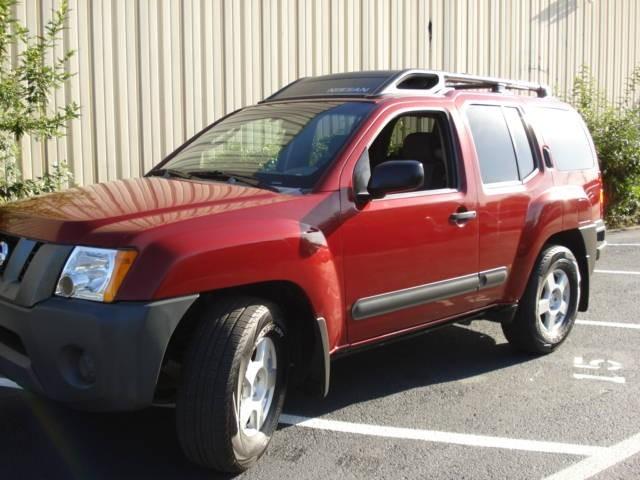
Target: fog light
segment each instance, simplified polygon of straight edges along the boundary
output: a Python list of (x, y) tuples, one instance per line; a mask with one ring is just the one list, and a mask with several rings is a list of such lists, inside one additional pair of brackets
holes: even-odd
[(93, 384), (96, 380), (96, 370), (95, 363), (91, 355), (85, 351), (81, 355), (78, 361), (78, 370), (80, 379), (88, 384)]
[(97, 377), (96, 365), (93, 356), (85, 350), (76, 346), (68, 345), (61, 350), (59, 367), (63, 377), (72, 386), (79, 389), (86, 389), (91, 387), (96, 383)]

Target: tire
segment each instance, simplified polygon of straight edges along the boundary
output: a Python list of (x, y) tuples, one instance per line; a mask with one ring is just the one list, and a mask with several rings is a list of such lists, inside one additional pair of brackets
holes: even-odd
[[(223, 472), (238, 473), (250, 468), (264, 453), (277, 426), (285, 398), (288, 369), (288, 355), (286, 331), (280, 311), (275, 304), (251, 297), (234, 297), (216, 302), (209, 308), (205, 308), (186, 355), (176, 406), (176, 419), (178, 438), (187, 458), (198, 465)], [(261, 418), (259, 406), (265, 407)]]
[(513, 320), (501, 324), (505, 336), (511, 345), (518, 350), (534, 354), (547, 354), (552, 352), (565, 341), (574, 325), (579, 303), (580, 287), (580, 277), (578, 264), (572, 252), (565, 247), (552, 245), (545, 248), (539, 256)]

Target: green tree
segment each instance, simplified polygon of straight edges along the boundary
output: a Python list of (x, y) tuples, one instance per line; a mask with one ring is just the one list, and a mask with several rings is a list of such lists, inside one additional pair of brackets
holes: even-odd
[(602, 172), (605, 194), (605, 218), (609, 226), (613, 227), (640, 223), (640, 67), (636, 68), (628, 80), (625, 95), (617, 102), (610, 102), (603, 93), (588, 68), (583, 67), (573, 84), (571, 101), (583, 117), (592, 135), (599, 159)]
[[(21, 155), (20, 141), (25, 134), (39, 140), (44, 140), (64, 136), (68, 122), (79, 116), (79, 106), (74, 102), (55, 108), (51, 102), (56, 92), (63, 87), (72, 75), (67, 69), (68, 61), (76, 53), (72, 50), (67, 51), (59, 58), (55, 58), (54, 51), (61, 38), (69, 12), (68, 0), (63, 0), (44, 27), (43, 35), (34, 35), (13, 16), (17, 0), (0, 0), (0, 200), (11, 200), (58, 189), (71, 178), (64, 163), (54, 165), (42, 178), (23, 180), (18, 166)], [(12, 60), (12, 49), (21, 52)]]

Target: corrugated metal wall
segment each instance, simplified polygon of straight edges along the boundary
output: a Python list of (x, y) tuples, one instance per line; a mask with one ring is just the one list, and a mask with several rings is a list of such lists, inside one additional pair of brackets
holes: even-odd
[[(26, 176), (38, 176), (52, 163), (66, 159), (78, 183), (85, 184), (141, 175), (192, 134), (230, 110), (256, 102), (297, 77), (341, 71), (414, 67), (493, 75), (540, 81), (550, 84), (559, 95), (565, 94), (580, 65), (589, 65), (612, 99), (622, 93), (627, 75), (640, 63), (640, 0), (70, 0), (72, 11), (63, 46), (78, 50), (69, 67), (77, 74), (55, 101), (76, 100), (82, 105), (81, 118), (71, 123), (68, 137), (43, 144), (25, 138), (22, 170)], [(20, 0), (15, 14), (35, 33), (50, 17), (57, 0)]]

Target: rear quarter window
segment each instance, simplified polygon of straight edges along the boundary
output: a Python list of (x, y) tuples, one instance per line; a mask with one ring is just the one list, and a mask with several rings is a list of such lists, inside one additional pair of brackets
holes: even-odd
[(564, 110), (556, 108), (540, 107), (530, 108), (531, 121), (539, 132), (543, 135), (545, 143), (550, 149), (554, 164), (558, 170), (564, 171), (589, 169), (595, 166), (595, 159), (588, 134), (581, 118), (578, 113), (572, 110)]
[(467, 109), (466, 113), (472, 133), (481, 171), (482, 180), (484, 184), (498, 183), (518, 180), (519, 176), (516, 158), (511, 136), (501, 107), (490, 105), (470, 105)]

